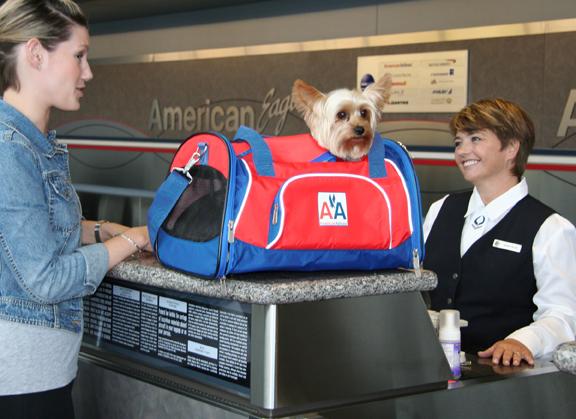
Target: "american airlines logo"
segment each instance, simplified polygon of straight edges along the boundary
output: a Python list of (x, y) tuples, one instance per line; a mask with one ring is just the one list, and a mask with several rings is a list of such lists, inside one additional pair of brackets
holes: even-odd
[(348, 226), (348, 218), (346, 194), (341, 192), (318, 192), (318, 204), (319, 226)]

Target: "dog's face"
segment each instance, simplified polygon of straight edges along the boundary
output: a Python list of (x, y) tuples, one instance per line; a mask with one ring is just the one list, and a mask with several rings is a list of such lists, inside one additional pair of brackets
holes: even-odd
[(377, 124), (380, 119), (381, 110), (389, 97), (391, 86), (391, 79), (389, 75), (385, 75), (375, 83), (369, 85), (363, 93), (356, 90), (340, 89), (324, 94), (301, 80), (295, 80), (292, 93), (293, 102), (302, 115), (313, 136), (321, 146), (329, 150), (333, 155), (346, 160), (358, 160), (367, 154), (373, 142)]

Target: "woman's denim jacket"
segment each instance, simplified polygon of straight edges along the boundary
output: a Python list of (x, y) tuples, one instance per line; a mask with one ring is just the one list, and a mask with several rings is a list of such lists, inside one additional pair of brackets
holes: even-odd
[(28, 118), (0, 99), (0, 319), (67, 330), (79, 333), (82, 329), (82, 297), (94, 292), (105, 275), (108, 264), (108, 254), (104, 245), (98, 244), (81, 247), (81, 210), (79, 200), (70, 182), (67, 147), (56, 143), (55, 132), (51, 131), (46, 138)]

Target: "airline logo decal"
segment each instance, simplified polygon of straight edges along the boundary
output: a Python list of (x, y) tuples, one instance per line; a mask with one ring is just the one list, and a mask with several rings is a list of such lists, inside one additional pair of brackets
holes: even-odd
[(318, 192), (318, 206), (319, 226), (348, 226), (348, 216), (346, 194), (342, 192)]

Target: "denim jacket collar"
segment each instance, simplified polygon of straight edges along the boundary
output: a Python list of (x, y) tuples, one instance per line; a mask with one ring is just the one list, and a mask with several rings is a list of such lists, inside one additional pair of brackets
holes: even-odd
[(43, 134), (32, 121), (15, 108), (7, 103), (2, 99), (0, 99), (0, 122), (19, 132), (33, 143), (38, 149), (42, 153), (47, 156), (53, 156), (57, 151), (61, 151), (66, 149), (65, 145), (57, 144), (56, 139), (56, 130), (50, 130), (47, 135)]

